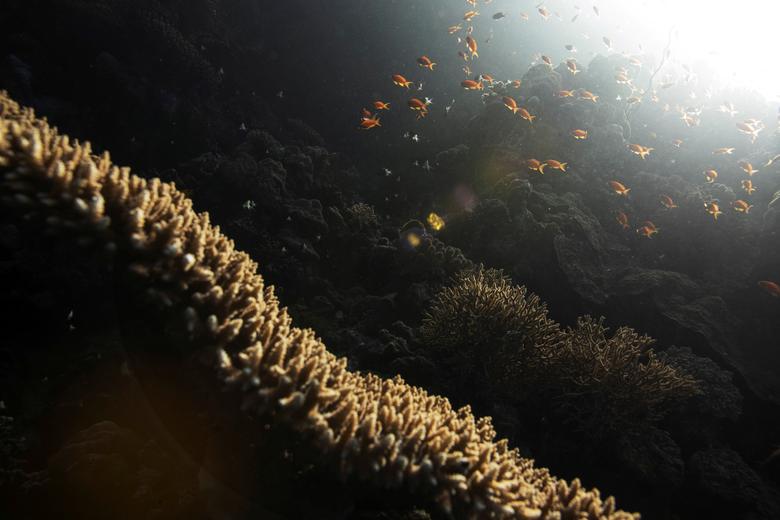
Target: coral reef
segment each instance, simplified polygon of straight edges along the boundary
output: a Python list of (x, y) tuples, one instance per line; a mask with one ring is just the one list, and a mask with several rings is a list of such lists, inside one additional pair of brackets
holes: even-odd
[(210, 223), (207, 215), (194, 213), (191, 201), (172, 185), (131, 175), (129, 169), (113, 166), (108, 155), (92, 156), (89, 144), (73, 142), (2, 94), (0, 98), (0, 189), (3, 205), (54, 235), (69, 235), (76, 244), (98, 246), (111, 256), (114, 267), (128, 274), (151, 302), (170, 315), (180, 315), (199, 353), (209, 355), (221, 378), (245, 410), (270, 418), (307, 435), (325, 458), (330, 457), (342, 478), (354, 477), (388, 487), (400, 487), (433, 498), (443, 510), (470, 517), (563, 518), (636, 518), (632, 514), (616, 511), (613, 498), (602, 500), (597, 490), (585, 490), (576, 479), (571, 484), (555, 478), (496, 438), (489, 418), (475, 419), (468, 406), (454, 411), (447, 400), (407, 385), (399, 378), (387, 380), (346, 370), (346, 361), (329, 353), (312, 331), (295, 328), (270, 287), (265, 286), (254, 262)]

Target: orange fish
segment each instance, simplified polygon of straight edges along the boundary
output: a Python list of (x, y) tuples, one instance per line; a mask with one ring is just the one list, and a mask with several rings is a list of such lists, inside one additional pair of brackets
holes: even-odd
[(372, 113), (367, 109), (366, 108), (362, 108), (361, 111), (362, 117), (365, 118), (370, 118), (372, 117)]
[(553, 169), (557, 169), (563, 172), (566, 172), (567, 163), (563, 162), (564, 163), (558, 162), (560, 161), (550, 159), (545, 161), (543, 165), (541, 166), (542, 170), (548, 167)]
[(477, 1), (478, 0), (467, 0), (465, 1), (473, 7), (476, 7)]
[(454, 25), (449, 27), (448, 29), (448, 33), (451, 35), (461, 30), (463, 28), (462, 27), (459, 23), (458, 25)]
[(494, 78), (489, 74), (481, 74), (480, 76), (480, 80), (488, 82), (492, 86), (494, 82)]
[(716, 201), (709, 202), (705, 202), (704, 205), (706, 211), (713, 216), (713, 218), (717, 221), (718, 215), (722, 214)]
[(541, 174), (545, 173), (544, 172), (544, 167), (542, 163), (538, 160), (536, 159), (527, 159), (526, 163), (529, 169), (533, 171), (537, 171)]
[(731, 147), (722, 147), (724, 148), (719, 148), (713, 151), (713, 155), (721, 155), (732, 154), (735, 150), (735, 148)]
[(738, 165), (744, 170), (747, 175), (752, 176), (753, 174), (758, 172), (758, 170), (754, 169), (751, 163), (747, 161), (739, 161)]
[(373, 105), (374, 105), (375, 109), (380, 110), (389, 110), (390, 108), (390, 103), (388, 103), (381, 101), (374, 101)]
[(519, 115), (524, 119), (529, 121), (529, 123), (533, 123), (533, 121), (537, 116), (532, 115), (524, 108), (519, 108), (518, 111)]
[(399, 74), (396, 74), (392, 76), (392, 77), (394, 84), (408, 89), (412, 84), (413, 86), (413, 82), (409, 81), (403, 76)]
[(576, 61), (572, 59), (568, 59), (567, 61), (566, 59), (566, 64), (569, 71), (573, 74), (576, 74), (581, 71), (578, 69)]
[(516, 102), (513, 98), (508, 96), (504, 96), (502, 99), (503, 102), (506, 107), (515, 114), (519, 111), (519, 107), (518, 107)]
[(710, 170), (706, 170), (704, 173), (705, 179), (707, 183), (713, 183), (714, 181), (718, 176), (717, 170), (711, 169)]
[(755, 190), (755, 189), (751, 180), (750, 179), (746, 179), (741, 181), (741, 185), (744, 190), (748, 193), (748, 195), (752, 194)]
[(421, 67), (426, 68), (432, 71), (435, 67), (436, 63), (431, 60), (428, 56), (424, 55), (417, 58), (417, 62)]
[(661, 196), (661, 200), (660, 201), (662, 205), (668, 209), (676, 208), (678, 207), (674, 202), (670, 196), (662, 194)]
[(780, 297), (780, 285), (772, 281), (764, 280), (758, 282), (758, 286), (765, 290), (768, 294), (774, 297)]
[(611, 180), (613, 181), (609, 181), (609, 185), (613, 190), (617, 194), (623, 196), (627, 196), (630, 189), (625, 186), (621, 183), (615, 180)]
[(360, 128), (367, 130), (372, 128), (381, 126), (379, 117), (365, 117), (361, 119)]
[(579, 140), (584, 140), (588, 138), (588, 132), (587, 130), (579, 129), (575, 129), (571, 131), (572, 138), (573, 137)]
[(748, 214), (752, 206), (743, 200), (739, 199), (731, 203), (732, 207), (735, 211)]
[(466, 44), (471, 54), (472, 59), (473, 58), (478, 57), (478, 45), (476, 40), (470, 36), (466, 36)]
[(548, 56), (544, 55), (542, 55), (541, 58), (544, 63), (551, 67), (553, 66), (552, 61)]
[(656, 231), (660, 230), (658, 229), (652, 221), (647, 220), (642, 223), (642, 225), (650, 228)]
[(651, 239), (653, 235), (658, 233), (658, 229), (651, 225), (644, 225), (637, 229), (637, 233), (646, 238)]
[(679, 139), (676, 139), (672, 141), (672, 145), (678, 148), (680, 148), (683, 143), (683, 140)]
[(616, 219), (619, 224), (621, 225), (624, 230), (629, 228), (629, 221), (628, 217), (624, 211), (618, 210), (616, 215)]
[(480, 82), (472, 80), (462, 80), (461, 85), (464, 89), (469, 90), (483, 90), (483, 84)]
[(574, 91), (572, 90), (561, 90), (557, 92), (557, 97), (563, 98), (568, 97), (573, 97), (574, 95)]
[(581, 99), (590, 100), (594, 102), (596, 102), (599, 97), (599, 96), (595, 95), (591, 92), (586, 90), (584, 90), (579, 93), (579, 98)]
[(467, 11), (464, 15), (463, 20), (467, 21), (471, 21), (474, 17), (479, 15), (479, 12), (474, 10), (470, 10), (472, 11)]
[(468, 61), (469, 59), (469, 55), (462, 51), (458, 51), (458, 56), (462, 58), (464, 61)]
[(546, 20), (550, 17), (550, 12), (543, 6), (542, 6), (537, 9), (542, 18)]
[(427, 107), (426, 103), (416, 98), (410, 98), (408, 101), (408, 105), (410, 109), (417, 111), (427, 111)]
[(514, 80), (512, 80), (511, 84), (513, 88), (520, 88), (522, 83), (522, 81), (518, 79)]
[(647, 147), (637, 144), (629, 144), (628, 147), (631, 152), (635, 154), (640, 156), (642, 159), (646, 159), (647, 155), (655, 148)]
[(620, 72), (615, 75), (615, 79), (616, 83), (621, 84), (630, 84), (631, 82), (630, 78), (624, 73)]

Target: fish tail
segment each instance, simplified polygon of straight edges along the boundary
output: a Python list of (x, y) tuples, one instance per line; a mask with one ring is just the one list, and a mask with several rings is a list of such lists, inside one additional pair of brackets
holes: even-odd
[(430, 66), (430, 70), (433, 70), (436, 65), (436, 63), (431, 63)]
[(567, 162), (566, 164), (565, 162), (561, 164), (561, 170), (565, 172), (568, 170), (566, 170)]
[(540, 174), (544, 174), (544, 169), (546, 165), (545, 164), (541, 164), (538, 168), (538, 170)]

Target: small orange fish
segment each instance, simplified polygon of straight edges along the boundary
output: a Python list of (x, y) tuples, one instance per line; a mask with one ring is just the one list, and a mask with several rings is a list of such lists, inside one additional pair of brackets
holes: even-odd
[(704, 173), (705, 179), (707, 183), (713, 183), (714, 181), (718, 176), (717, 170), (711, 169), (710, 170), (706, 170)]
[(402, 87), (409, 88), (413, 85), (413, 82), (409, 81), (403, 76), (399, 74), (396, 74), (392, 76), (392, 77), (394, 84), (395, 84)]
[(472, 58), (478, 57), (478, 45), (476, 40), (470, 36), (466, 36), (466, 43), (468, 49), (469, 49)]
[(424, 55), (417, 58), (417, 62), (421, 67), (426, 68), (432, 71), (435, 67), (436, 63), (431, 60), (428, 56)]
[(530, 114), (527, 109), (521, 107), (518, 110), (519, 115), (530, 123), (533, 123), (533, 120), (538, 116), (532, 115)]
[(641, 98), (637, 96), (632, 96), (628, 98), (627, 97), (626, 102), (629, 105), (635, 104), (641, 102)]
[(721, 155), (732, 154), (735, 150), (735, 148), (731, 147), (722, 147), (724, 148), (719, 148), (713, 151), (713, 155)]
[(480, 80), (485, 81), (489, 84), (492, 85), (493, 85), (494, 81), (495, 81), (493, 77), (489, 74), (481, 74), (480, 76)]
[(584, 90), (579, 93), (579, 98), (596, 102), (599, 97), (599, 96), (595, 95), (591, 92), (586, 90)]
[(625, 186), (621, 183), (615, 180), (611, 180), (613, 181), (609, 181), (609, 185), (613, 190), (617, 194), (623, 196), (627, 196), (630, 189)]
[(462, 51), (458, 51), (458, 56), (462, 58), (464, 61), (468, 61), (469, 59), (469, 55)]
[(541, 168), (544, 169), (548, 167), (553, 169), (557, 169), (563, 172), (566, 172), (567, 163), (564, 162), (562, 163), (556, 160), (549, 159), (542, 164)]
[(529, 169), (533, 171), (537, 171), (541, 174), (545, 173), (544, 172), (544, 167), (542, 163), (538, 160), (533, 158), (527, 160), (526, 163)]
[(541, 55), (541, 58), (544, 63), (551, 67), (553, 66), (551, 58), (545, 55)]
[(672, 145), (678, 148), (680, 148), (683, 143), (683, 140), (679, 139), (676, 139), (672, 141)]
[(632, 82), (631, 81), (625, 73), (621, 72), (619, 72), (619, 73), (615, 75), (615, 79), (616, 83), (621, 84), (629, 84)]
[(617, 222), (621, 225), (624, 230), (629, 228), (629, 221), (628, 217), (624, 211), (618, 210), (616, 214), (616, 218)]
[(505, 106), (514, 114), (515, 114), (519, 111), (519, 107), (518, 107), (516, 102), (513, 98), (508, 96), (503, 96), (502, 100)]
[(752, 207), (752, 206), (745, 201), (740, 199), (731, 202), (732, 207), (735, 211), (747, 214)]
[(363, 129), (367, 130), (372, 128), (381, 126), (379, 117), (365, 117), (361, 120), (360, 127)]
[(706, 211), (713, 216), (714, 220), (717, 220), (718, 216), (722, 214), (716, 201), (709, 202), (705, 202), (704, 205)]
[(750, 195), (751, 194), (756, 190), (751, 180), (750, 179), (746, 179), (741, 181), (741, 185), (744, 190)]
[(467, 0), (465, 1), (473, 7), (476, 7), (477, 1), (478, 0)]
[(651, 239), (653, 235), (658, 233), (658, 229), (653, 226), (649, 225), (644, 225), (636, 230), (638, 234), (646, 238)]
[(575, 129), (571, 131), (572, 138), (573, 137), (578, 140), (584, 140), (588, 138), (588, 132), (587, 130), (579, 129)]
[(774, 297), (780, 297), (780, 285), (772, 281), (764, 280), (758, 282), (758, 286), (765, 290), (768, 294)]
[(483, 90), (483, 84), (480, 82), (472, 80), (462, 80), (461, 85), (464, 89), (469, 90)]
[(640, 67), (642, 66), (642, 62), (637, 57), (633, 57), (633, 56), (629, 58), (629, 63), (632, 65)]
[(410, 98), (408, 101), (408, 105), (410, 109), (417, 111), (427, 111), (427, 107), (426, 103), (416, 98)]
[(648, 147), (643, 146), (638, 144), (629, 144), (628, 147), (631, 152), (640, 156), (644, 160), (654, 148)]
[(544, 6), (540, 6), (537, 10), (544, 20), (548, 19), (550, 15), (550, 13)]
[(513, 88), (520, 88), (522, 84), (522, 81), (518, 79), (510, 81)]
[(374, 101), (373, 105), (374, 105), (375, 109), (380, 110), (389, 110), (390, 108), (390, 103), (382, 102), (384, 101)]
[(557, 97), (561, 98), (572, 97), (574, 96), (574, 91), (572, 90), (561, 90), (557, 92)]
[(361, 110), (361, 114), (363, 118), (370, 118), (372, 117), (372, 113), (367, 109), (366, 108), (362, 108)]
[(449, 27), (448, 29), (448, 33), (451, 35), (461, 30), (463, 28), (462, 27), (459, 23), (458, 25), (454, 25)]
[(470, 10), (465, 13), (463, 17), (463, 20), (467, 21), (467, 22), (472, 20), (475, 17), (479, 15), (479, 12), (474, 10)]
[(738, 165), (743, 169), (748, 176), (752, 176), (754, 174), (758, 172), (758, 170), (754, 169), (751, 163), (747, 161), (739, 161)]
[(662, 205), (668, 209), (676, 208), (678, 207), (674, 202), (670, 196), (662, 194), (661, 196), (661, 200), (660, 201)]
[(650, 228), (657, 231), (660, 229), (651, 221), (647, 220), (642, 223), (642, 225)]
[(566, 59), (566, 64), (568, 69), (571, 73), (576, 75), (576, 74), (581, 71), (578, 69), (577, 63), (575, 60), (571, 59)]

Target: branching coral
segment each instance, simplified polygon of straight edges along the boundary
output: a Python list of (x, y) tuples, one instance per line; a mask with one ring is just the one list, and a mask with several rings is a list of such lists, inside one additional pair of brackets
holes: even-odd
[(546, 308), (536, 295), (528, 294), (525, 287), (515, 285), (499, 271), (480, 268), (463, 272), (434, 298), (421, 328), (421, 335), (425, 342), (449, 361), (460, 383), (471, 381), (488, 388), (491, 396), (509, 396), (522, 406), (543, 404), (545, 414), (557, 415), (564, 424), (586, 432), (591, 439), (657, 422), (671, 408), (670, 404), (698, 392), (698, 386), (693, 377), (656, 356), (650, 345), (654, 341), (624, 326), (609, 338), (602, 322), (586, 317), (579, 320), (576, 327), (564, 331), (547, 316)]
[(525, 287), (514, 285), (500, 270), (480, 268), (464, 271), (455, 277), (453, 283), (438, 293), (431, 303), (420, 330), (422, 339), (451, 361), (458, 372), (473, 371), (480, 366), (486, 372), (494, 392), (504, 387), (507, 378), (529, 383), (531, 376), (540, 372), (539, 365), (554, 349), (554, 345), (561, 341), (562, 334), (558, 325), (548, 317), (546, 307), (536, 295), (527, 293)]
[(131, 175), (129, 169), (113, 166), (107, 153), (94, 157), (88, 144), (74, 143), (4, 95), (0, 93), (0, 196), (3, 206), (53, 234), (71, 233), (79, 237), (77, 243), (101, 244), (113, 256), (115, 267), (126, 270), (148, 294), (171, 312), (184, 316), (193, 342), (210, 353), (220, 378), (234, 394), (243, 409), (305, 434), (343, 478), (356, 478), (386, 487), (403, 488), (434, 500), (443, 510), (463, 518), (628, 519), (637, 515), (616, 511), (613, 498), (602, 500), (597, 490), (584, 490), (577, 479), (570, 484), (555, 478), (508, 447), (506, 440), (497, 441), (489, 418), (475, 419), (468, 406), (454, 411), (447, 400), (406, 384), (399, 378), (387, 380), (346, 370), (346, 361), (329, 353), (312, 331), (295, 328), (270, 287), (265, 286), (254, 262), (209, 222), (208, 215), (194, 213), (191, 202), (172, 185)]
[(568, 331), (568, 337), (564, 347), (554, 358), (551, 368), (554, 376), (549, 383), (551, 393), (559, 403), (560, 411), (566, 419), (592, 435), (643, 427), (660, 419), (670, 408), (669, 404), (699, 392), (698, 384), (692, 376), (660, 359), (650, 347), (654, 340), (640, 334), (628, 327), (620, 327), (610, 338), (602, 320), (596, 320), (590, 317), (579, 318), (577, 325)]

